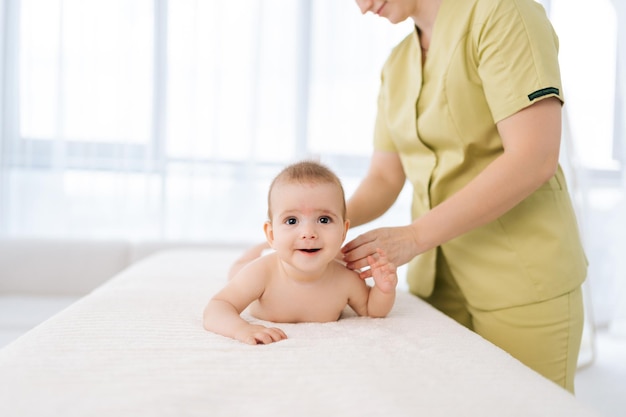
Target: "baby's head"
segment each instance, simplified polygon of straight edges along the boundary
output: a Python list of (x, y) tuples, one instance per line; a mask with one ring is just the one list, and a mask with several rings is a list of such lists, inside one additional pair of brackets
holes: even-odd
[(336, 257), (346, 236), (350, 224), (346, 217), (346, 207), (344, 191), (340, 181), (334, 173), (324, 166), (316, 162), (304, 161), (289, 166), (280, 172), (271, 184), (268, 197), (268, 220), (264, 224), (264, 230), (268, 242), (285, 265), (290, 265), (290, 272), (317, 273), (327, 267)]
[(340, 208), (341, 220), (345, 219), (346, 215), (346, 207), (344, 190), (340, 180), (329, 168), (317, 162), (311, 161), (302, 161), (288, 166), (281, 171), (275, 178), (270, 186), (268, 194), (268, 219), (272, 221), (273, 212), (272, 209), (276, 202), (272, 200), (275, 195), (274, 191), (278, 188), (284, 185), (299, 185), (306, 186), (326, 184), (327, 185), (332, 185), (337, 197), (334, 201), (339, 202)]

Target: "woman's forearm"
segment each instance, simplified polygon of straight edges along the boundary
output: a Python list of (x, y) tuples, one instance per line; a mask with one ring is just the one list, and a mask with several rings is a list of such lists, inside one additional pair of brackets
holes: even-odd
[(527, 197), (547, 180), (541, 176), (527, 176), (518, 174), (524, 169), (524, 162), (515, 158), (509, 158), (504, 155), (495, 161), (470, 183), (454, 195), (413, 222), (414, 234), (419, 241), (417, 244), (419, 253), (431, 249), (467, 232), (484, 225), (500, 217)]
[(375, 151), (372, 157), (371, 164), (367, 174), (353, 194), (347, 202), (347, 217), (350, 221), (351, 227), (355, 227), (369, 222), (379, 217), (387, 211), (393, 204), (396, 200), (404, 185), (406, 178), (398, 155), (394, 152), (385, 152)]
[(494, 161), (482, 172), (462, 189), (421, 217), (413, 222), (414, 235), (417, 240), (418, 253), (431, 249), (456, 237), (492, 221), (503, 215), (535, 191), (553, 176), (558, 166), (558, 159), (560, 140), (560, 103), (555, 99), (536, 104), (498, 125), (506, 147), (504, 153)]
[[(367, 256), (375, 253), (378, 248), (384, 249), (390, 261), (396, 265), (403, 265), (419, 254), (434, 248), (454, 238), (497, 219), (535, 191), (553, 176), (558, 166), (560, 139), (561, 108), (558, 99), (546, 99), (498, 123), (498, 128), (503, 141), (504, 151), (476, 177), (450, 197), (415, 220), (410, 225), (375, 229), (364, 233), (342, 247), (343, 258), (349, 269), (361, 269), (368, 265)], [(370, 276), (369, 269), (360, 273), (362, 279)]]

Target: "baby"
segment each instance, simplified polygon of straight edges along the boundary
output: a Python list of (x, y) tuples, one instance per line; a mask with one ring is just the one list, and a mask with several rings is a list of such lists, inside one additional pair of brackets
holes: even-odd
[(249, 323), (239, 315), (249, 306), (251, 315), (261, 320), (286, 323), (309, 322), (328, 322), (338, 320), (347, 304), (360, 316), (385, 317), (394, 304), (397, 281), (396, 267), (388, 261), (382, 250), (378, 250), (377, 258), (368, 257), (374, 283), (371, 287), (354, 271), (348, 269), (336, 259), (348, 231), (344, 190), (338, 177), (326, 167), (315, 162), (306, 161), (287, 166), (272, 182), (268, 196), (268, 219), (263, 226), (267, 241), (275, 251), (240, 266), (224, 288), (212, 297), (204, 311), (203, 322), (205, 329), (249, 344), (266, 344), (286, 339), (286, 335), (281, 329)]

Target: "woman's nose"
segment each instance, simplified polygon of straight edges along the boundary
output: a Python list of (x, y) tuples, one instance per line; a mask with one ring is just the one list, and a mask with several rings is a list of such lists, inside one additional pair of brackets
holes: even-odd
[(356, 2), (362, 14), (366, 14), (371, 9), (372, 5), (372, 0), (356, 0)]

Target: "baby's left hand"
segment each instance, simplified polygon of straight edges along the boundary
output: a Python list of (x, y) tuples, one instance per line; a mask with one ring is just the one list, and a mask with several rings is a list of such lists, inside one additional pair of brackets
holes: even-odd
[(396, 266), (389, 261), (383, 249), (377, 248), (378, 260), (377, 260), (371, 255), (367, 258), (376, 287), (378, 287), (381, 292), (386, 293), (394, 291), (397, 285), (398, 279), (397, 280)]

